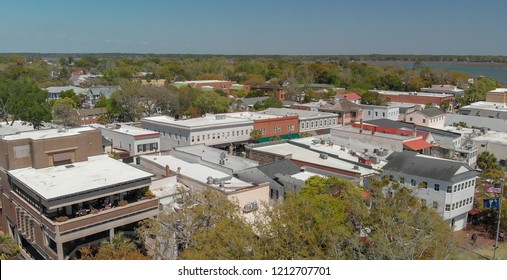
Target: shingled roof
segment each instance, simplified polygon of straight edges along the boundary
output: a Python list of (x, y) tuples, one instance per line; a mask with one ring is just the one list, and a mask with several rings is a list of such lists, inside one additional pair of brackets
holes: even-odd
[(346, 99), (338, 99), (340, 100), (336, 100), (334, 104), (327, 104), (323, 105), (320, 109), (323, 111), (332, 112), (341, 112), (339, 113), (357, 112), (363, 110), (363, 107), (350, 101)]
[(393, 152), (386, 160), (389, 162), (381, 169), (388, 171), (396, 172), (443, 181), (452, 183), (461, 181), (468, 178), (472, 178), (478, 175), (478, 173), (466, 164), (461, 162), (423, 155), (410, 151), (405, 151), (401, 152)]

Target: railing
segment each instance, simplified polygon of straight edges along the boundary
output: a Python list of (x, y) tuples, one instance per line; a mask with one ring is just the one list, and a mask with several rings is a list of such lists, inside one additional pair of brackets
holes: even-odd
[(64, 233), (68, 231), (75, 230), (83, 227), (87, 227), (92, 225), (124, 216), (152, 208), (154, 209), (158, 209), (159, 199), (157, 198), (150, 199), (146, 199), (131, 203), (124, 206), (120, 206), (101, 211), (97, 213), (93, 214), (89, 214), (80, 217), (74, 218), (64, 222), (54, 223), (59, 226), (59, 230), (60, 234)]

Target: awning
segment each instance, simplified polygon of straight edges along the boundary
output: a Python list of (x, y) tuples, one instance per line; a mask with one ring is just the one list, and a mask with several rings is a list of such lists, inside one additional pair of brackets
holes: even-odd
[(474, 208), (467, 213), (470, 215), (476, 215), (480, 213), (480, 210), (478, 208)]
[(414, 151), (419, 151), (428, 148), (432, 147), (433, 146), (429, 143), (421, 139), (416, 139), (414, 140), (410, 140), (403, 143), (404, 146)]

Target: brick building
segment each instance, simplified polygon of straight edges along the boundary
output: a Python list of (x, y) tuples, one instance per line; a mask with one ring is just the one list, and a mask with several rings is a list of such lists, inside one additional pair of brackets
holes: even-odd
[(440, 107), (445, 100), (451, 103), (449, 104), (454, 104), (455, 96), (451, 94), (439, 93), (417, 92), (406, 92), (394, 91), (374, 90), (385, 98), (389, 98), (391, 102), (409, 103), (416, 104), (423, 104), (421, 105), (431, 104), (436, 105)]

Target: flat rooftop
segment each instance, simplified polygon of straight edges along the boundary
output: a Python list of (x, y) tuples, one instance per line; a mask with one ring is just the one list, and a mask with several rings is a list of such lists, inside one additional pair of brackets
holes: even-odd
[[(209, 167), (196, 163), (190, 163), (172, 156), (162, 155), (164, 156), (154, 155), (144, 155), (140, 158), (146, 159), (163, 167), (169, 166), (171, 171), (177, 172), (178, 168), (181, 175), (191, 178), (204, 184), (207, 184), (207, 178), (210, 177), (217, 179), (224, 179), (225, 184), (224, 191), (228, 192), (237, 190), (238, 189), (252, 186), (253, 184), (242, 181), (227, 174)], [(218, 188), (218, 185), (212, 184), (211, 186)]]
[[(326, 144), (328, 143), (321, 144), (321, 140), (326, 139), (322, 137), (306, 137), (304, 138), (295, 139), (288, 142), (291, 143), (297, 143), (305, 145), (310, 149), (315, 151), (328, 153), (329, 154), (333, 154), (338, 156), (341, 158), (352, 161), (358, 161), (358, 158), (352, 155), (346, 151), (340, 150), (340, 146), (332, 145)], [(314, 142), (315, 139), (315, 144)]]
[(113, 132), (116, 132), (133, 136), (141, 136), (154, 135), (152, 136), (160, 135), (160, 133), (129, 125), (121, 124), (120, 128), (109, 128), (104, 126), (100, 127), (100, 129), (109, 130)]
[(497, 93), (507, 93), (507, 88), (497, 88), (495, 89), (488, 92)]
[(303, 171), (301, 172), (300, 172), (290, 176), (291, 177), (295, 179), (296, 179), (300, 180), (305, 181), (311, 177), (315, 176), (324, 177), (326, 176), (319, 174), (308, 171)]
[(11, 127), (11, 122), (10, 120), (8, 125), (4, 122), (3, 121), (0, 125), (0, 136), (2, 136), (14, 134), (22, 132), (30, 131), (34, 131), (34, 130), (33, 126), (28, 124), (24, 125), (23, 126), (23, 122), (19, 121), (15, 121)]
[(296, 145), (288, 143), (281, 143), (277, 144), (263, 146), (255, 147), (251, 149), (258, 151), (285, 156), (292, 155), (292, 159), (304, 162), (307, 162), (340, 170), (358, 173), (362, 176), (365, 176), (375, 174), (374, 170), (357, 165), (359, 169), (354, 169), (355, 164), (344, 161), (336, 158), (330, 157), (326, 159), (321, 159), (319, 151), (313, 151), (307, 148), (300, 147)]
[[(413, 136), (407, 136), (392, 134), (377, 132), (375, 132), (373, 136), (385, 138), (398, 140), (403, 141), (410, 140), (414, 138)], [(356, 128), (351, 126), (343, 126), (345, 127), (340, 127), (332, 128), (331, 130), (331, 134), (334, 135), (339, 135), (340, 131), (356, 133), (356, 134), (360, 134), (360, 128)], [(372, 131), (364, 130), (363, 130), (362, 134), (366, 136), (370, 136), (372, 135)], [(411, 129), (407, 129), (408, 132)]]
[(191, 128), (209, 127), (227, 125), (233, 124), (244, 125), (253, 125), (253, 121), (245, 118), (239, 118), (228, 116), (225, 114), (216, 114), (218, 115), (211, 114), (207, 114), (200, 118), (195, 118), (175, 120), (174, 118), (166, 116), (162, 116), (148, 117), (141, 120), (163, 124), (168, 124), (173, 126), (177, 126), (190, 129)]
[(97, 129), (90, 127), (80, 127), (78, 128), (65, 129), (63, 130), (57, 129), (53, 129), (37, 130), (22, 132), (16, 134), (6, 135), (2, 138), (7, 141), (12, 140), (28, 139), (37, 140), (48, 139), (69, 136), (77, 135), (82, 132), (89, 131), (93, 131)]
[(226, 151), (206, 146), (203, 144), (197, 144), (199, 145), (194, 145), (179, 147), (175, 147), (174, 150), (184, 152), (196, 156), (200, 157), (204, 161), (210, 162), (218, 165), (220, 161), (221, 157), (224, 157), (224, 162), (223, 166), (231, 169), (235, 171), (243, 170), (248, 168), (258, 166), (259, 164), (258, 162), (253, 160), (237, 156), (227, 154)]
[(383, 95), (412, 95), (417, 96), (436, 97), (440, 97), (438, 98), (445, 97), (454, 97), (454, 95), (450, 94), (443, 93), (439, 93), (419, 92), (409, 92), (397, 91), (377, 90), (371, 90), (373, 91)]
[(485, 134), (481, 136), (473, 138), (472, 140), (475, 141), (482, 141), (499, 144), (503, 145), (507, 145), (507, 132), (502, 132), (490, 131)]
[(261, 112), (268, 114), (284, 116), (298, 116), (302, 120), (313, 118), (330, 117), (338, 117), (338, 115), (333, 113), (324, 112), (316, 111), (301, 110), (285, 108), (269, 108)]
[(494, 111), (503, 112), (507, 112), (507, 106), (505, 103), (493, 102), (480, 101), (478, 102), (472, 103), (466, 106), (461, 107), (460, 110), (465, 109), (477, 109)]
[(25, 168), (8, 171), (8, 173), (23, 183), (23, 184), (46, 200), (99, 190), (104, 187), (140, 179), (152, 177), (153, 175), (113, 159), (105, 155), (91, 156), (85, 162), (76, 162), (71, 164), (38, 169), (31, 168)]
[(238, 112), (222, 114), (228, 117), (231, 117), (239, 119), (254, 120), (274, 119), (283, 117), (283, 116), (271, 114), (263, 112), (250, 112), (246, 111), (244, 112)]

